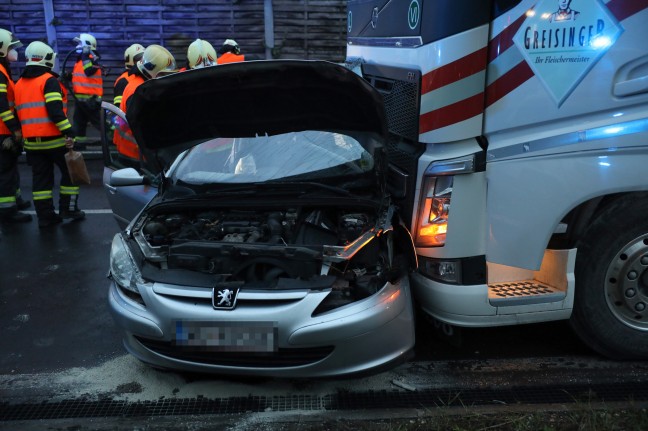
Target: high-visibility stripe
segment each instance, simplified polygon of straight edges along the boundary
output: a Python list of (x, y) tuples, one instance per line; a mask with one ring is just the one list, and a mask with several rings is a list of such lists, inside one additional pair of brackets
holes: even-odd
[(7, 90), (7, 85), (5, 84), (0, 84), (0, 92), (5, 92), (6, 94)]
[(44, 190), (42, 191), (33, 191), (32, 193), (33, 199), (34, 201), (41, 200), (52, 199), (53, 194), (52, 190)]
[(102, 86), (101, 84), (85, 83), (76, 83), (75, 85), (80, 87), (93, 88), (101, 88)]
[(1, 112), (0, 115), (0, 119), (5, 122), (7, 122), (15, 118), (12, 111), (10, 110), (6, 110), (8, 111)]
[(119, 105), (120, 104), (122, 100), (122, 96), (120, 95), (121, 96), (116, 96), (114, 99), (114, 103), (115, 105)]
[(60, 194), (63, 195), (78, 195), (79, 193), (79, 189), (81, 189), (77, 186), (72, 187), (68, 186), (60, 186)]
[(65, 137), (58, 137), (50, 140), (39, 140), (25, 139), (24, 144), (24, 148), (28, 150), (44, 150), (56, 148), (60, 147), (65, 146)]
[(43, 107), (45, 106), (45, 102), (31, 102), (29, 103), (23, 103), (16, 106), (16, 109), (19, 110), (32, 108)]
[(50, 122), (49, 118), (47, 117), (43, 117), (39, 118), (35, 118), (23, 120), (21, 122), (22, 126), (32, 124), (46, 123)]
[(68, 119), (64, 119), (66, 120), (63, 120), (58, 123), (56, 123), (56, 126), (62, 131), (69, 129), (71, 126), (71, 125)]
[(53, 93), (47, 93), (44, 95), (46, 104), (47, 102), (58, 101), (62, 101), (62, 96), (60, 93), (56, 92), (51, 92)]
[[(8, 203), (15, 204), (16, 200), (16, 197), (14, 196), (11, 196), (7, 197), (0, 197), (0, 205), (4, 203), (4, 204)], [(11, 206), (13, 206), (12, 204)]]

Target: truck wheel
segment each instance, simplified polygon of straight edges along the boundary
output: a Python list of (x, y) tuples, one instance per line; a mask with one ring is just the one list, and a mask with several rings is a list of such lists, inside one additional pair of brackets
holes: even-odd
[(595, 219), (578, 245), (575, 274), (576, 284), (574, 307), (570, 322), (573, 329), (588, 346), (605, 356), (616, 359), (648, 359), (648, 216), (648, 197), (622, 197), (614, 202)]

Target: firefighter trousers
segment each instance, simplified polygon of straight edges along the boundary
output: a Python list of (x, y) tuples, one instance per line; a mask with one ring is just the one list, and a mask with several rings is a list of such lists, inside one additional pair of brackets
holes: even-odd
[(39, 150), (27, 150), (27, 158), (32, 167), (33, 187), (33, 196), (34, 204), (39, 219), (50, 217), (53, 212), (54, 214), (53, 193), (55, 178), (54, 166), (58, 167), (60, 175), (59, 194), (59, 210), (65, 210), (72, 206), (76, 209), (79, 191), (79, 187), (74, 185), (71, 181), (65, 159), (65, 155), (68, 150), (63, 146), (58, 148)]
[[(15, 210), (16, 206), (16, 198), (18, 194), (19, 188), (18, 155), (16, 151), (4, 149), (0, 149), (0, 212), (6, 211), (7, 212)], [(3, 140), (7, 136), (0, 136), (0, 141)]]

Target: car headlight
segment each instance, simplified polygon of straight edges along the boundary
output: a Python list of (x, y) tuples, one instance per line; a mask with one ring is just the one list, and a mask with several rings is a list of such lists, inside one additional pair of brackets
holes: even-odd
[(142, 278), (139, 270), (133, 259), (132, 255), (121, 234), (116, 234), (113, 239), (111, 248), (110, 259), (110, 273), (114, 282), (120, 286), (133, 292), (139, 294), (138, 284), (144, 284), (145, 282)]
[(416, 245), (424, 247), (441, 246), (445, 245), (452, 196), (454, 175), (471, 173), (475, 171), (475, 155), (455, 159), (432, 162), (425, 171), (421, 193), (415, 241)]

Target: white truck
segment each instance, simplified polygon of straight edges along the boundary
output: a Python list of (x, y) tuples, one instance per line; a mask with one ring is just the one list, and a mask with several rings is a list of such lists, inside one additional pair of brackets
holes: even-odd
[(409, 221), (418, 256), (418, 270), (412, 276), (414, 295), (424, 312), (445, 324), (461, 327), (490, 327), (569, 319), (573, 329), (586, 344), (603, 355), (620, 359), (646, 359), (648, 350), (648, 0), (348, 0), (347, 62), (383, 93), (388, 118), (391, 191)]

